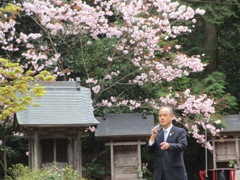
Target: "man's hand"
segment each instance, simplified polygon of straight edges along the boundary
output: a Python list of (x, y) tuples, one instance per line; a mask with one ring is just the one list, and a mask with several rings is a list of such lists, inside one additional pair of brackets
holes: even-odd
[(166, 142), (162, 142), (160, 145), (160, 149), (165, 150), (169, 149), (170, 145), (170, 144)]
[(151, 134), (150, 141), (154, 142), (155, 139), (158, 133), (159, 132), (155, 133), (156, 131), (159, 127), (157, 124), (151, 131)]

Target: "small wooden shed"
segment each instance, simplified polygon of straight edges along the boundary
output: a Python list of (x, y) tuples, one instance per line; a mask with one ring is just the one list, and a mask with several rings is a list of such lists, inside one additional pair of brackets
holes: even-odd
[(140, 179), (139, 175), (138, 170), (141, 170), (142, 163), (141, 160), (141, 145), (146, 145), (146, 140), (150, 137), (152, 129), (154, 125), (154, 119), (153, 115), (146, 115), (146, 113), (139, 113), (135, 114), (109, 114), (102, 117), (97, 118), (100, 123), (97, 127), (95, 134), (97, 139), (102, 139), (106, 141), (106, 145), (110, 147), (111, 169), (111, 180), (136, 180)]
[(60, 166), (64, 166), (67, 164), (72, 165), (74, 169), (80, 172), (80, 176), (82, 173), (81, 138), (85, 136), (85, 131), (88, 127), (99, 123), (93, 115), (93, 110), (90, 89), (80, 86), (79, 82), (61, 81), (57, 81), (53, 82), (40, 82), (39, 84), (45, 87), (46, 95), (40, 98), (35, 98), (33, 102), (40, 106), (30, 106), (24, 111), (17, 113), (17, 119), (19, 124), (23, 131), (29, 139), (29, 167), (33, 169), (36, 168), (40, 168), (43, 166), (50, 166), (55, 162)]
[[(213, 164), (214, 168), (218, 168), (218, 167), (218, 163), (223, 162), (227, 163), (231, 160), (235, 161), (235, 162), (239, 168), (240, 166), (240, 116), (239, 114), (235, 114), (233, 115), (229, 115), (225, 116), (226, 124), (227, 125), (225, 129), (221, 133), (221, 138), (211, 140), (213, 147)], [(219, 167), (219, 168), (223, 168), (221, 167)]]

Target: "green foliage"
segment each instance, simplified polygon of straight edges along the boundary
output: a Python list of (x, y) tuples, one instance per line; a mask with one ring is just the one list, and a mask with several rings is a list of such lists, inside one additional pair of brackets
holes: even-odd
[[(28, 167), (21, 164), (16, 164), (9, 168), (10, 174), (10, 176), (8, 176), (8, 180), (80, 180), (79, 174), (76, 170), (75, 172), (72, 167), (68, 165), (67, 164), (65, 168), (58, 168), (57, 164), (55, 164), (51, 167), (45, 167), (31, 171)], [(84, 180), (84, 178), (81, 179)]]
[[(2, 179), (1, 177), (3, 177), (6, 169), (5, 170), (5, 166), (3, 166), (3, 164), (7, 163), (7, 166), (10, 166), (16, 163), (20, 163), (27, 164), (28, 160), (26, 154), (28, 147), (27, 138), (23, 137), (15, 136), (13, 136), (13, 131), (16, 131), (11, 120), (7, 121), (4, 122), (4, 123), (0, 125), (0, 141), (1, 139), (3, 143), (4, 144), (0, 145), (0, 164), (1, 162), (0, 170), (0, 179)], [(5, 157), (7, 161), (8, 162), (5, 162)], [(6, 154), (3, 153), (7, 152), (6, 153)]]
[(228, 18), (234, 18), (238, 17), (236, 10), (240, 6), (240, 2), (237, 0), (229, 0), (221, 1), (223, 0), (205, 1), (182, 1), (180, 0), (181, 2), (191, 6), (195, 8), (200, 8), (205, 10), (206, 12), (206, 14), (204, 16), (205, 19), (210, 22), (214, 24), (219, 26), (223, 25), (223, 24), (227, 17)]
[[(11, 120), (3, 122), (5, 123), (5, 127), (1, 126), (0, 127), (0, 140), (5, 140), (7, 155), (8, 166), (10, 166), (14, 164), (19, 163), (27, 164), (28, 162), (28, 158), (26, 154), (26, 153), (28, 150), (28, 139), (24, 136), (14, 136), (13, 134), (17, 129), (15, 126), (14, 128), (14, 124)], [(0, 162), (4, 161), (3, 160), (3, 151), (0, 151)], [(1, 165), (0, 168), (0, 178), (3, 174), (3, 170)], [(3, 136), (3, 132), (5, 133), (5, 137)], [(1, 144), (0, 147), (2, 150)], [(3, 129), (4, 127), (5, 129), (5, 130)]]
[(225, 75), (223, 73), (215, 72), (214, 73), (205, 78), (202, 83), (203, 83), (203, 87), (206, 87), (205, 92), (208, 94), (214, 95), (217, 98), (221, 97), (224, 92), (225, 86), (226, 84), (225, 79)]
[(95, 162), (91, 163), (89, 163), (84, 165), (83, 170), (83, 172), (84, 176), (89, 177), (91, 179), (97, 179), (98, 177), (102, 177), (106, 174), (105, 167), (102, 166), (102, 165)]
[(6, 59), (0, 58), (0, 76), (5, 77), (0, 80), (1, 83), (0, 87), (0, 99), (1, 105), (0, 112), (0, 120), (3, 121), (7, 120), (13, 114), (22, 110), (25, 110), (26, 106), (30, 104), (34, 96), (39, 97), (45, 95), (44, 87), (40, 87), (37, 83), (32, 90), (29, 90), (30, 88), (29, 82), (34, 81), (32, 80), (50, 81), (54, 80), (54, 76), (51, 76), (49, 72), (45, 71), (44, 71), (33, 77), (33, 72), (28, 70), (25, 74), (18, 63), (14, 63), (10, 62)]
[(228, 91), (238, 99), (238, 103), (240, 104), (240, 95), (239, 91), (240, 87), (240, 70), (239, 72), (240, 66), (239, 56), (240, 48), (240, 25), (239, 21), (240, 15), (240, 11), (239, 7), (235, 6), (234, 9), (235, 14), (236, 13), (237, 17), (232, 17), (226, 18), (223, 25), (220, 30), (218, 34), (219, 56), (219, 69), (226, 74), (226, 81), (228, 82), (227, 87)]
[(225, 114), (231, 110), (234, 110), (237, 106), (237, 101), (235, 97), (226, 92), (226, 85), (227, 85), (226, 81), (226, 77), (224, 73), (220, 72), (213, 72), (213, 73), (209, 75), (205, 78), (199, 81), (195, 80), (194, 82), (196, 83), (191, 87), (193, 87), (192, 90), (195, 94), (206, 94), (211, 98), (215, 100), (215, 108), (217, 112), (217, 113), (224, 114)]
[(230, 160), (228, 163), (228, 167), (231, 168), (237, 168), (237, 162), (233, 160)]
[[(239, 81), (240, 75), (240, 65), (239, 56), (240, 48), (239, 44), (240, 40), (240, 26), (239, 22), (240, 12), (239, 8), (240, 6), (240, 2), (237, 0), (228, 0), (224, 1), (216, 0), (214, 1), (184, 1), (187, 5), (191, 5), (195, 8), (201, 8), (206, 10), (206, 14), (202, 17), (196, 17), (198, 23), (196, 23), (192, 33), (187, 36), (182, 36), (178, 39), (181, 44), (183, 44), (183, 48), (185, 52), (190, 55), (195, 54), (207, 54), (208, 49), (204, 49), (204, 37), (205, 39), (204, 21), (207, 21), (217, 26), (217, 41), (215, 47), (217, 50), (217, 59), (218, 71), (225, 73), (226, 78), (224, 79), (226, 83), (224, 92), (228, 92), (236, 98), (228, 96), (228, 102), (236, 101), (237, 98), (238, 107), (239, 107), (240, 101), (239, 99), (240, 95), (239, 91), (240, 85)], [(227, 113), (238, 113), (238, 109), (230, 109), (227, 105)], [(211, 61), (210, 57), (207, 55), (201, 59), (205, 62), (209, 62)], [(206, 71), (203, 75), (203, 77), (207, 76)], [(222, 89), (219, 86), (218, 90)], [(201, 89), (199, 88), (199, 89), (201, 93)]]
[(26, 174), (30, 173), (30, 171), (28, 167), (23, 165), (24, 164), (16, 164), (9, 168), (9, 173), (10, 171), (11, 176), (8, 177), (9, 180), (12, 179), (17, 179), (17, 178), (25, 175)]
[(90, 133), (89, 136), (83, 139), (82, 144), (83, 169), (82, 168), (83, 177), (84, 177), (90, 180), (101, 179), (108, 179), (105, 177), (110, 177), (111, 172), (110, 171), (111, 167), (110, 166), (110, 150), (108, 146), (106, 147), (104, 142), (100, 140), (96, 140), (94, 133)]
[(0, 16), (4, 13), (19, 14), (20, 10), (20, 7), (12, 4), (10, 3), (8, 3), (3, 9), (1, 6), (0, 11)]
[(210, 22), (217, 25), (223, 25), (225, 19), (231, 17), (237, 17), (236, 12), (234, 9), (238, 6), (240, 5), (240, 4), (238, 0), (227, 0), (223, 1), (219, 0), (217, 0), (212, 3), (207, 3), (202, 6), (206, 11), (207, 12), (205, 16), (206, 19)]

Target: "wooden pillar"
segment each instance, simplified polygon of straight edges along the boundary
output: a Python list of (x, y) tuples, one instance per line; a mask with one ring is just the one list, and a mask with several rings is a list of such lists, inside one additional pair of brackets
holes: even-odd
[(38, 162), (38, 151), (39, 145), (38, 141), (39, 143), (38, 139), (38, 135), (37, 132), (34, 136), (34, 151), (33, 155), (34, 159), (33, 157), (34, 163), (34, 167), (32, 168), (37, 169), (39, 167)]
[(74, 156), (73, 165), (74, 169), (79, 172), (79, 164), (78, 149), (78, 144), (77, 140), (78, 142), (78, 137), (75, 137), (74, 140), (74, 153), (73, 158)]
[(213, 168), (217, 168), (217, 162), (216, 157), (217, 159), (216, 148), (216, 141), (213, 141), (213, 153), (214, 151), (213, 156), (213, 163), (214, 161), (213, 165), (214, 163)]
[(78, 139), (77, 140), (78, 144), (77, 142), (78, 146), (78, 151), (79, 163), (78, 170), (80, 175), (80, 179), (82, 179), (82, 149), (81, 145), (82, 147), (81, 138), (81, 133), (78, 133)]
[(141, 170), (141, 164), (142, 166), (141, 157), (141, 144), (139, 139), (138, 141), (137, 147), (138, 159), (138, 170)]
[(73, 145), (73, 165), (74, 171), (75, 169), (78, 173), (79, 171), (80, 178), (81, 180), (82, 176), (82, 159), (81, 155), (82, 157), (81, 140), (81, 134), (80, 132), (76, 135), (78, 136), (74, 138)]
[(215, 140), (212, 141), (213, 145), (212, 143), (213, 147), (213, 165), (214, 167), (212, 168), (216, 169), (217, 168), (216, 161), (216, 149)]
[(57, 148), (56, 138), (54, 138), (53, 143), (53, 153), (54, 151), (53, 156), (54, 156), (53, 159), (54, 161), (52, 162), (56, 163), (57, 157), (57, 150), (56, 146)]
[(33, 161), (34, 163), (33, 158), (33, 138), (29, 138), (28, 142), (29, 154), (28, 161), (28, 165), (30, 169), (33, 169)]
[(68, 161), (69, 165), (73, 166), (73, 158), (74, 160), (73, 153), (74, 153), (73, 150), (73, 138), (68, 138), (69, 143), (68, 148)]
[(238, 168), (240, 165), (240, 161), (239, 163), (240, 158), (239, 160), (240, 157), (239, 152), (239, 144), (238, 137), (235, 138), (236, 149), (236, 153), (237, 163), (236, 161)]
[(114, 172), (114, 152), (113, 145), (113, 141), (110, 142), (110, 146), (111, 160), (111, 180), (114, 180), (115, 173)]

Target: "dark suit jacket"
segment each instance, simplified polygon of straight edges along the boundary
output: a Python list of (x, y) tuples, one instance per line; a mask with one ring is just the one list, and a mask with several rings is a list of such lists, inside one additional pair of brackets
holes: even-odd
[(150, 146), (149, 147), (149, 143), (147, 143), (147, 151), (150, 153), (156, 152), (156, 159), (154, 165), (154, 180), (160, 180), (161, 177), (163, 173), (163, 171), (166, 179), (167, 180), (188, 180), (187, 176), (183, 158), (183, 153), (187, 145), (186, 132), (184, 129), (174, 126), (173, 125), (168, 135), (168, 137), (166, 141), (170, 144), (170, 148), (167, 150), (162, 150), (160, 149), (160, 145), (164, 140), (163, 130), (161, 129), (155, 139), (154, 145)]

